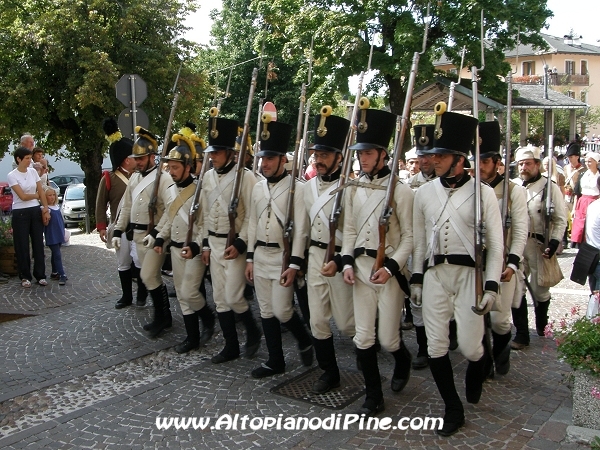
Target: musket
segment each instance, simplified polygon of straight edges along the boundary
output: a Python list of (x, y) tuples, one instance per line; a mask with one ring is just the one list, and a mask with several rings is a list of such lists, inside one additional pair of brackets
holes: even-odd
[[(299, 165), (299, 169), (298, 174), (300, 178), (304, 177), (305, 168), (306, 164), (306, 150), (308, 147), (308, 128), (310, 120), (310, 108), (311, 102), (310, 98), (305, 102), (304, 120), (304, 124), (300, 146), (300, 153), (298, 156)], [(314, 35), (311, 39), (311, 46), (310, 51), (308, 75), (307, 79), (306, 88), (310, 86), (312, 78), (313, 52)]]
[(458, 72), (458, 78), (457, 82), (451, 81), (450, 86), (449, 99), (447, 107), (447, 111), (452, 111), (454, 96), (455, 86), (461, 82), (461, 73), (463, 68), (465, 52), (466, 49), (464, 45), (461, 52), (461, 61), (460, 68)]
[[(282, 265), (281, 273), (282, 274), (288, 269), (291, 255), (294, 221), (294, 201), (296, 181), (298, 170), (298, 160), (305, 104), (306, 102), (306, 84), (303, 83), (301, 89), (300, 102), (297, 123), (295, 144), (290, 183), (288, 193), (287, 204), (283, 234), (283, 242)], [(285, 280), (281, 278), (279, 283), (284, 284)]]
[[(485, 243), (485, 225), (483, 221), (481, 184), (480, 161), (479, 126), (476, 126), (474, 145), (475, 149), (474, 156), (474, 201), (475, 205), (474, 226), (474, 239), (475, 283), (475, 305), (471, 307), (473, 311), (477, 313), (484, 294), (483, 267), (483, 258)], [(478, 120), (478, 71), (483, 70), (485, 66), (484, 55), (484, 27), (483, 25), (484, 13), (482, 8), (481, 13), (481, 67), (472, 66), (472, 81), (473, 115)], [(489, 359), (493, 356), (491, 329), (491, 318), (488, 312), (484, 317), (485, 332), (484, 337), (485, 350), (488, 354)], [(489, 376), (493, 378), (494, 372), (494, 368), (492, 363)]]
[(508, 208), (510, 175), (511, 139), (511, 126), (512, 104), (512, 67), (506, 78), (508, 87), (507, 98), (506, 117), (507, 115), (505, 142), (505, 154), (504, 158), (505, 170), (503, 180), (503, 192), (501, 214), (503, 226), (504, 246), (507, 251), (506, 244), (511, 223), (511, 219)]
[[(197, 211), (199, 210), (200, 204), (200, 198), (204, 176), (210, 165), (207, 157), (205, 158), (202, 164), (201, 171), (198, 177), (192, 203), (188, 217), (188, 226), (186, 236), (183, 247), (188, 247), (192, 241), (193, 237), (193, 229), (196, 218)], [(210, 116), (215, 117), (218, 113), (218, 109), (214, 107), (210, 109)]]
[(236, 230), (235, 223), (241, 190), (242, 180), (244, 174), (245, 164), (245, 157), (247, 146), (250, 125), (249, 124), (253, 98), (256, 89), (258, 69), (254, 67), (252, 74), (251, 82), (244, 122), (244, 124), (236, 168), (235, 176), (233, 184), (232, 195), (228, 211), (230, 225), (225, 248), (229, 248), (236, 239)]
[[(343, 161), (333, 203), (329, 221), (329, 239), (324, 258), (323, 267), (334, 259), (335, 253), (336, 233), (339, 223), (339, 219), (342, 210), (344, 186), (347, 186), (351, 167), (351, 158), (352, 152), (349, 148), (354, 140), (357, 128), (356, 123), (359, 109), (369, 109), (369, 99), (360, 97), (365, 72), (360, 72), (356, 97), (350, 120), (350, 125), (342, 151)], [(320, 115), (325, 116), (330, 115), (332, 111), (330, 106), (326, 105), (321, 108)]]
[(545, 224), (544, 237), (544, 250), (548, 248), (550, 239), (550, 232), (552, 216), (554, 212), (554, 207), (552, 199), (552, 188), (553, 160), (553, 135), (549, 135), (548, 138), (548, 175), (546, 185), (545, 214), (544, 220)]
[(168, 145), (170, 139), (171, 129), (177, 105), (179, 93), (177, 91), (177, 86), (183, 62), (181, 62), (176, 78), (172, 91), (173, 95), (173, 101), (167, 125), (160, 158), (157, 166), (156, 177), (155, 179), (151, 198), (148, 205), (149, 216), (149, 220), (147, 232), (149, 233), (155, 226), (154, 221), (157, 210), (156, 206), (158, 197), (161, 172), (162, 172), (161, 163), (166, 154)]
[[(401, 118), (401, 124), (399, 134), (395, 144), (389, 182), (386, 191), (378, 227), (379, 241), (375, 261), (371, 273), (371, 277), (384, 266), (385, 259), (386, 237), (387, 230), (393, 211), (393, 201), (395, 188), (398, 181), (398, 172), (397, 168), (399, 159), (403, 153), (403, 145), (410, 118), (413, 91), (418, 71), (418, 66), (420, 57), (426, 50), (427, 39), (430, 21), (426, 20), (421, 52), (414, 52), (407, 88), (404, 106)], [(429, 16), (429, 3), (427, 9), (427, 16)]]

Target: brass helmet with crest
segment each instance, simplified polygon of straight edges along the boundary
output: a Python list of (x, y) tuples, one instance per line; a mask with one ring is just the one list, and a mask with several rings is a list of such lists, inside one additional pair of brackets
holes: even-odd
[(162, 159), (165, 161), (177, 161), (189, 166), (193, 167), (196, 157), (196, 153), (195, 146), (191, 138), (182, 134), (174, 134), (171, 140), (177, 145), (169, 151), (169, 153)]
[(139, 126), (136, 126), (135, 131), (138, 136), (132, 148), (132, 154), (128, 156), (135, 158), (142, 157), (148, 155), (153, 155), (157, 154), (158, 150), (158, 144), (156, 136), (149, 131)]

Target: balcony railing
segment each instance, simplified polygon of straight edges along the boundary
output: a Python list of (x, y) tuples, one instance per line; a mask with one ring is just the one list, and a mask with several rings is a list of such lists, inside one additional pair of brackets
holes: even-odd
[[(589, 75), (583, 75), (560, 73), (550, 73), (548, 79), (549, 85), (562, 86), (566, 85), (581, 86), (589, 86)], [(543, 75), (525, 75), (523, 76), (516, 76), (512, 78), (512, 82), (516, 84), (530, 84), (534, 85), (543, 84)]]

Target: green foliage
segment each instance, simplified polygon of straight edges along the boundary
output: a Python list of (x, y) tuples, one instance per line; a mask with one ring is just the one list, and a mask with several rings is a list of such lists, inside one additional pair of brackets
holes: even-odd
[(0, 218), (0, 247), (5, 246), (13, 246), (13, 232), (11, 222), (8, 218)]
[(578, 308), (574, 307), (571, 311), (571, 315), (566, 314), (558, 323), (554, 322), (548, 325), (545, 331), (547, 337), (553, 337), (558, 346), (557, 351), (561, 358), (566, 362), (574, 369), (584, 370), (596, 377), (600, 377), (600, 316), (590, 319), (584, 317), (577, 317), (578, 313)]

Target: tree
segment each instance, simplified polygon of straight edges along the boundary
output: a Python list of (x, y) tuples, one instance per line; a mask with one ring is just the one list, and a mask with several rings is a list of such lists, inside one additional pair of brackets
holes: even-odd
[[(49, 153), (68, 158), (80, 164), (86, 176), (88, 204), (93, 206), (101, 174), (101, 164), (106, 146), (101, 125), (104, 117), (118, 115), (122, 107), (115, 97), (115, 83), (123, 73), (138, 73), (148, 84), (148, 97), (143, 106), (150, 119), (150, 130), (160, 135), (165, 128), (171, 107), (171, 90), (181, 60), (188, 59), (191, 51), (202, 51), (180, 37), (184, 30), (179, 19), (189, 9), (196, 9), (196, 1), (160, 0), (26, 0), (22, 2), (11, 1), (0, 3), (0, 93), (3, 99), (0, 109), (0, 144), (5, 148), (25, 131), (31, 132)], [(206, 98), (203, 74), (192, 67), (184, 66), (179, 84), (181, 93), (180, 124), (197, 114), (202, 104), (190, 98)]]
[[(252, 0), (252, 8), (260, 14), (263, 28), (271, 54), (276, 51), (290, 61), (299, 61), (305, 59), (311, 36), (315, 36), (313, 92), (338, 90), (348, 92), (347, 78), (366, 69), (370, 45), (374, 43), (372, 66), (379, 73), (367, 88), (372, 95), (382, 87), (387, 88), (387, 100), (391, 112), (400, 115), (403, 108), (413, 53), (421, 50), (428, 1), (422, 0)], [(546, 7), (545, 0), (475, 0), (466, 2), (430, 2), (431, 21), (425, 54), (421, 56), (416, 86), (433, 78), (434, 70), (433, 61), (444, 55), (458, 66), (460, 62), (460, 49), (466, 46), (465, 66), (481, 66), (480, 43), (480, 10), (484, 8), (486, 33), (485, 68), (480, 74), (479, 88), (482, 93), (497, 98), (505, 98), (506, 86), (497, 76), (507, 74), (509, 66), (504, 60), (504, 51), (516, 45), (517, 33), (522, 44), (544, 45), (539, 33), (551, 13)], [(302, 79), (305, 71), (302, 67), (296, 77)]]

